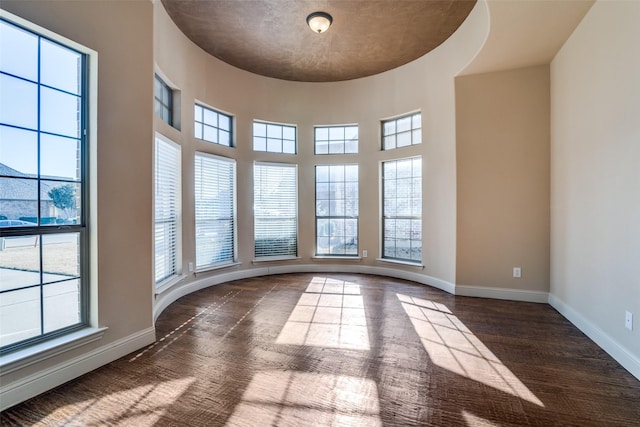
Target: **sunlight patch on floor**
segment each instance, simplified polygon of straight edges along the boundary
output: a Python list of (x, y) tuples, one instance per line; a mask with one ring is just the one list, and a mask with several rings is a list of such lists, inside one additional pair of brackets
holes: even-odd
[(256, 373), (245, 391), (240, 402), (227, 422), (226, 426), (302, 426), (306, 425), (365, 426), (369, 427), (382, 426), (378, 393), (376, 383), (370, 379), (339, 375), (301, 372), (265, 371)]
[(463, 409), (462, 414), (464, 419), (466, 423), (469, 427), (499, 427), (499, 425), (490, 421), (475, 415)]
[(543, 403), (458, 319), (445, 305), (433, 301), (397, 294), (404, 310), (409, 317), (422, 343), (433, 363), (456, 374), (466, 377), (543, 407)]
[(363, 298), (361, 294), (359, 285), (349, 282), (321, 277), (315, 277), (301, 296), (276, 340), (276, 344), (304, 345), (331, 348), (339, 348), (359, 350), (369, 350), (370, 346)]
[[(59, 425), (58, 421), (62, 419), (68, 420), (63, 424), (80, 425), (117, 425), (154, 426), (160, 419), (169, 407), (174, 404), (197, 378), (191, 377), (181, 378), (181, 379), (166, 381), (111, 393), (105, 392), (104, 396), (97, 399), (91, 399), (64, 406), (59, 408), (40, 421), (37, 425), (45, 426), (50, 425)], [(58, 420), (52, 424), (51, 420)]]

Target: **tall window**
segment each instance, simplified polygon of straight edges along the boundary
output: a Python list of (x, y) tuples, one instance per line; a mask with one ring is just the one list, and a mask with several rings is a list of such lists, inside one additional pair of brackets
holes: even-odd
[(272, 152), (275, 153), (292, 154), (296, 153), (296, 126), (254, 121), (253, 126), (253, 141), (254, 151)]
[(328, 154), (347, 154), (358, 153), (358, 125), (352, 125), (350, 126), (317, 126), (314, 131), (315, 149), (315, 154), (319, 155)]
[(236, 165), (234, 160), (202, 153), (195, 153), (195, 228), (196, 236), (196, 269), (201, 270), (225, 264), (234, 263), (236, 256), (236, 212), (235, 205), (236, 183)]
[(157, 134), (155, 145), (155, 163), (154, 220), (155, 230), (154, 235), (155, 251), (155, 283), (160, 284), (179, 273), (179, 256), (178, 252), (181, 227), (180, 221), (181, 203), (181, 170), (180, 163), (181, 151), (180, 146)]
[(421, 113), (416, 113), (410, 115), (388, 120), (382, 122), (383, 149), (388, 150), (422, 143), (421, 120)]
[(87, 67), (90, 51), (61, 37), (49, 38), (0, 18), (0, 353), (14, 349), (77, 329), (88, 323), (88, 234), (87, 230), (88, 180), (88, 138), (87, 134), (88, 88)]
[(323, 166), (316, 166), (316, 255), (358, 255), (358, 165), (327, 165)]
[(288, 164), (264, 163), (254, 163), (254, 230), (255, 258), (262, 258), (274, 257), (278, 258), (297, 257), (297, 166)]
[(200, 105), (196, 104), (194, 108), (194, 134), (195, 138), (202, 139), (209, 142), (226, 146), (233, 146), (232, 135), (232, 118), (228, 115)]
[(422, 261), (422, 173), (422, 166), (421, 157), (383, 162), (382, 167), (383, 221), (383, 258), (393, 259), (418, 263)]
[(174, 125), (173, 110), (173, 91), (156, 73), (155, 77), (154, 90), (154, 100), (155, 114), (168, 124), (172, 126)]

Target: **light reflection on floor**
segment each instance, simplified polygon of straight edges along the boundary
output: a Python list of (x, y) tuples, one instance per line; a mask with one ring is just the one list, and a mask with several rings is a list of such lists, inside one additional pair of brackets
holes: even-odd
[(369, 350), (370, 346), (363, 298), (361, 294), (359, 285), (349, 282), (322, 277), (314, 277), (292, 311), (286, 323), (283, 327), (277, 339), (276, 344), (302, 345), (360, 350)]
[(187, 377), (179, 379), (166, 381), (111, 393), (105, 392), (103, 396), (98, 399), (89, 399), (58, 408), (41, 421), (38, 425), (58, 425), (58, 421), (51, 424), (50, 420), (66, 419), (65, 425), (79, 425), (77, 420), (84, 420), (81, 424), (86, 425), (86, 419), (93, 419), (94, 422), (87, 425), (120, 425), (153, 426), (158, 422), (166, 411), (186, 392), (190, 385), (196, 381), (196, 377)]
[(378, 393), (376, 383), (370, 379), (339, 375), (300, 372), (264, 371), (256, 374), (246, 389), (240, 402), (227, 422), (226, 426), (302, 426), (306, 425), (337, 426), (365, 426), (369, 427), (382, 426)]
[(404, 310), (408, 315), (428, 354), (433, 363), (456, 374), (466, 377), (543, 407), (543, 403), (453, 314), (445, 305), (433, 301), (397, 294)]

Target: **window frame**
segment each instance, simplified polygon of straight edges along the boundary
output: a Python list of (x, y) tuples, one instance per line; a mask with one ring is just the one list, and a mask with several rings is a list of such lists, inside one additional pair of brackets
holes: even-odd
[[(166, 83), (166, 81), (156, 72), (154, 75), (154, 111), (157, 117), (158, 117), (163, 121), (173, 127), (175, 122), (174, 113), (174, 89)], [(160, 84), (160, 99), (156, 91), (156, 84)], [(160, 110), (162, 114), (158, 114), (156, 105), (160, 105)], [(168, 99), (164, 99), (165, 91)], [(163, 114), (167, 112), (167, 117)]]
[[(154, 179), (154, 218), (153, 222), (154, 226), (154, 281), (156, 290), (160, 289), (177, 278), (182, 274), (182, 258), (181, 254), (182, 242), (182, 178), (181, 169), (182, 153), (181, 146), (170, 139), (159, 133), (156, 133), (154, 147), (154, 169), (153, 173)], [(172, 214), (175, 218), (172, 222), (174, 225), (173, 246), (173, 253), (169, 255), (172, 260), (172, 264), (165, 275), (159, 278), (157, 276), (158, 261), (156, 249), (157, 242), (156, 237), (155, 228), (158, 224), (158, 187), (160, 183), (158, 179), (160, 173), (164, 179), (170, 171), (164, 169), (159, 171), (159, 144), (164, 144), (170, 149), (174, 149), (176, 157), (172, 159), (175, 163), (174, 168), (175, 173), (173, 185), (174, 189), (172, 194), (174, 197), (173, 203), (175, 208)]]
[[(422, 114), (420, 110), (413, 112), (390, 118), (382, 120), (380, 124), (381, 146), (381, 150), (386, 151), (418, 145), (422, 143)], [(398, 135), (409, 134), (410, 142), (409, 144), (398, 146)], [(398, 122), (402, 121), (408, 119), (410, 123), (409, 129), (398, 132)], [(386, 142), (388, 137), (393, 137), (394, 141), (393, 146), (388, 147)], [(391, 124), (393, 124), (393, 131), (386, 131), (385, 129), (387, 124), (391, 128)], [(418, 117), (420, 126), (416, 128), (414, 118)]]
[[(0, 228), (0, 241), (4, 238), (34, 236), (39, 247), (40, 279), (38, 284), (27, 287), (40, 287), (40, 333), (35, 336), (8, 344), (0, 348), (0, 356), (23, 349), (29, 355), (35, 354), (48, 343), (82, 334), (76, 341), (82, 341), (85, 334), (80, 330), (88, 330), (97, 320), (91, 308), (97, 297), (97, 275), (95, 270), (91, 268), (95, 261), (96, 241), (91, 237), (97, 224), (96, 208), (97, 204), (96, 162), (97, 84), (97, 68), (98, 56), (97, 52), (65, 37), (0, 9), (0, 22), (31, 34), (38, 38), (38, 76), (36, 81), (0, 70), (2, 75), (15, 77), (36, 84), (38, 93), (45, 88), (68, 94), (74, 94), (63, 88), (43, 83), (40, 76), (42, 63), (40, 47), (42, 40), (78, 54), (80, 59), (78, 98), (79, 111), (78, 136), (74, 137), (43, 130), (39, 119), (35, 128), (24, 127), (3, 123), (3, 127), (26, 130), (36, 132), (38, 143), (38, 173), (29, 179), (36, 181), (38, 188), (37, 211), (38, 225), (34, 226)], [(75, 233), (78, 233), (78, 277), (72, 280), (78, 280), (78, 304), (73, 307), (78, 310), (78, 322), (49, 332), (45, 332), (43, 288), (55, 282), (43, 282), (43, 237)], [(76, 180), (59, 178), (53, 181), (79, 184), (80, 199), (78, 206), (80, 211), (75, 221), (61, 225), (47, 225), (41, 223), (42, 217), (41, 204), (42, 198), (40, 182), (52, 179), (40, 173), (40, 141), (43, 135), (74, 139), (78, 141), (78, 157), (76, 161), (80, 168)], [(38, 118), (42, 114), (40, 96), (37, 101)], [(26, 288), (21, 286), (7, 291)]]
[[(254, 261), (286, 260), (298, 258), (299, 250), (299, 211), (298, 202), (299, 204), (298, 168), (297, 164), (286, 163), (268, 162), (254, 161), (253, 170), (253, 183), (254, 195), (253, 199), (254, 213), (253, 217), (254, 221)], [(295, 204), (294, 211), (295, 215), (293, 218), (295, 222), (295, 253), (283, 253), (272, 255), (258, 255), (257, 244), (258, 224), (258, 218), (270, 218), (269, 215), (258, 216), (258, 211), (259, 206), (257, 199), (258, 195), (256, 190), (257, 172), (257, 167), (287, 168), (293, 169), (295, 176), (294, 184), (295, 200)]]
[[(227, 147), (235, 147), (234, 132), (234, 119), (233, 115), (221, 111), (208, 106), (200, 102), (194, 102), (194, 138), (214, 144)], [(217, 142), (209, 139), (205, 139), (205, 127), (214, 128), (217, 136)], [(215, 115), (217, 124), (214, 125), (205, 121), (205, 112), (209, 112)], [(219, 124), (221, 116), (229, 120), (229, 129), (227, 130), (220, 128)], [(229, 133), (228, 144), (220, 143), (220, 132), (225, 132)], [(199, 121), (196, 113), (198, 108), (202, 109), (201, 119)], [(199, 137), (198, 135), (197, 128), (200, 127)]]
[[(380, 162), (380, 174), (381, 208), (381, 229), (380, 252), (382, 260), (418, 265), (422, 265), (423, 261), (423, 253), (422, 212), (423, 196), (422, 198), (423, 176), (422, 155), (410, 157), (386, 160)], [(396, 163), (409, 160), (414, 161), (412, 160), (419, 159), (421, 168), (419, 177), (413, 174), (409, 177), (413, 180), (419, 179), (420, 193), (420, 201), (419, 205), (420, 215), (387, 215), (386, 208), (386, 199), (385, 194), (387, 182), (385, 175), (385, 165), (389, 163)], [(420, 259), (397, 257), (399, 256), (387, 256), (385, 251), (386, 247), (385, 241), (387, 237), (385, 232), (386, 228), (386, 224), (388, 220), (399, 220), (419, 221), (420, 227)], [(412, 241), (419, 241), (410, 237), (407, 239), (409, 243), (409, 253), (411, 256), (412, 250)], [(409, 232), (409, 236), (411, 236), (412, 231), (410, 227)], [(393, 239), (398, 240), (396, 233)], [(395, 196), (395, 201), (399, 198)], [(393, 192), (397, 195), (398, 191)]]
[[(315, 257), (340, 257), (355, 258), (359, 257), (359, 164), (355, 163), (346, 163), (342, 164), (330, 164), (316, 165), (314, 169), (315, 179)], [(319, 220), (334, 220), (355, 220), (355, 253), (346, 253), (346, 248), (344, 253), (332, 253), (331, 250), (327, 253), (321, 253), (319, 250), (319, 241), (321, 237), (334, 237), (332, 236), (319, 236)], [(355, 183), (356, 189), (356, 194), (355, 215), (346, 215), (347, 208), (345, 202), (344, 211), (344, 215), (331, 215), (331, 204), (337, 200), (330, 197), (331, 193), (331, 184), (335, 182), (331, 180), (331, 167), (344, 167), (343, 179), (334, 183), (341, 184), (346, 189), (348, 183)], [(318, 187), (318, 183), (327, 183), (329, 188), (328, 191), (329, 197), (326, 199), (318, 199), (319, 192)], [(318, 215), (319, 200), (326, 200), (329, 205), (329, 215)], [(328, 167), (328, 181), (318, 182), (318, 167)], [(355, 180), (348, 181), (346, 177), (346, 168), (355, 166), (357, 171)], [(344, 200), (348, 200), (346, 194)], [(344, 238), (348, 237), (343, 234)]]
[[(254, 152), (262, 152), (289, 155), (297, 155), (298, 151), (298, 133), (296, 125), (264, 121), (260, 120), (254, 120), (252, 126), (252, 147)], [(269, 137), (269, 129), (270, 125), (273, 128), (280, 128), (281, 135), (279, 138), (275, 137)], [(281, 149), (278, 151), (269, 149), (269, 140), (275, 141), (279, 141)], [(256, 149), (256, 138), (260, 138), (264, 139), (265, 145), (265, 149)], [(260, 126), (265, 125), (265, 132), (264, 136), (256, 135), (256, 125)], [(283, 137), (285, 129), (292, 129), (294, 133), (293, 139)], [(284, 150), (285, 141), (293, 141), (293, 151), (287, 151)]]
[[(314, 155), (340, 155), (359, 154), (359, 124), (346, 124), (344, 125), (318, 125), (314, 126)], [(347, 152), (347, 142), (352, 140), (346, 139), (346, 133), (349, 128), (356, 128), (355, 151)], [(331, 139), (331, 129), (342, 129), (343, 134), (343, 138)], [(318, 131), (326, 128), (327, 134), (327, 139), (318, 139)], [(331, 148), (333, 143), (339, 143), (342, 148), (341, 152), (332, 152)], [(318, 141), (326, 142), (327, 152), (320, 152), (318, 145)]]
[[(194, 157), (194, 211), (195, 255), (195, 271), (196, 273), (210, 270), (226, 266), (237, 264), (238, 256), (237, 225), (237, 160), (204, 152), (196, 151)], [(208, 159), (218, 162), (224, 162), (231, 165), (231, 194), (232, 202), (231, 206), (232, 212), (231, 218), (229, 219), (232, 223), (231, 232), (231, 243), (232, 249), (230, 253), (231, 257), (222, 261), (209, 263), (201, 266), (198, 263), (198, 188), (198, 177), (196, 173), (197, 168), (196, 164), (199, 158)], [(206, 184), (207, 181), (202, 180)]]

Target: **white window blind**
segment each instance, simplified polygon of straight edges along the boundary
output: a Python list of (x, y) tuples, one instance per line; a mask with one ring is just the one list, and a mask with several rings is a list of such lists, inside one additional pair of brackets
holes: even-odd
[(255, 258), (276, 257), (297, 257), (297, 166), (288, 164), (264, 163), (254, 163), (254, 228)]
[(404, 159), (384, 162), (382, 166), (383, 184), (383, 257), (411, 262), (422, 262), (422, 167), (421, 156)]
[(195, 221), (196, 243), (196, 269), (201, 270), (217, 265), (234, 262), (236, 257), (236, 234), (235, 230), (236, 216), (235, 202), (236, 184), (236, 165), (235, 160), (203, 153), (196, 153), (195, 158)]
[(180, 157), (181, 153), (180, 146), (158, 135), (156, 139), (155, 168), (155, 195), (154, 199), (155, 207), (155, 233), (154, 237), (155, 247), (155, 283), (158, 284), (178, 273), (178, 243), (180, 227), (180, 206), (181, 202), (180, 179)]

